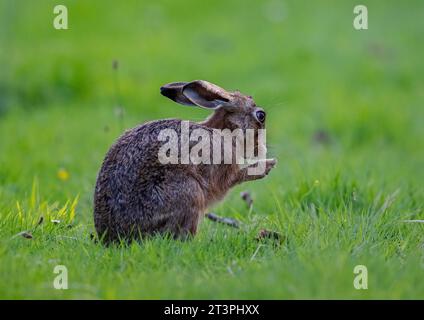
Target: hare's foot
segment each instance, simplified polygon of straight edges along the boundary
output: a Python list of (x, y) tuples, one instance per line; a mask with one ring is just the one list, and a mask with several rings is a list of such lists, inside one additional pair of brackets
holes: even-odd
[(188, 240), (195, 236), (197, 232), (199, 220), (200, 216), (201, 216), (198, 210), (194, 208), (190, 209), (187, 209), (179, 214), (176, 215), (174, 222), (170, 225), (168, 230), (173, 234), (175, 238), (182, 240)]
[(265, 160), (260, 160), (240, 170), (236, 179), (236, 184), (248, 181), (256, 180), (261, 179), (267, 176), (271, 170), (276, 165), (277, 161), (276, 159), (263, 159)]

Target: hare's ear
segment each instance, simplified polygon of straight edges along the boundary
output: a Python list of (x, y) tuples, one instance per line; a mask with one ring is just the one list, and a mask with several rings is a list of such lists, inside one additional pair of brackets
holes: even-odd
[(181, 104), (190, 106), (194, 106), (195, 104), (188, 99), (188, 98), (184, 96), (182, 92), (183, 88), (187, 83), (188, 82), (173, 82), (175, 83), (170, 83), (165, 85), (160, 88), (161, 94), (176, 102)]
[(215, 109), (222, 106), (228, 105), (231, 98), (231, 95), (225, 90), (213, 84), (203, 80), (198, 80), (190, 82), (184, 85), (182, 89), (182, 94), (190, 101), (194, 104), (198, 106), (210, 109)]
[(167, 84), (161, 87), (161, 94), (180, 104), (191, 106), (198, 106), (210, 109), (215, 109), (221, 106), (227, 106), (232, 96), (225, 90), (209, 82), (201, 80), (197, 80), (188, 83), (186, 82), (176, 82)]

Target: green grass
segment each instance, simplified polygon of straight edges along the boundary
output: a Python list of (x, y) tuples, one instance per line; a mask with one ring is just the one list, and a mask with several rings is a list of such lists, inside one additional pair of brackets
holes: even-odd
[[(369, 11), (369, 31), (355, 31), (352, 26), (354, 1), (182, 1), (159, 1), (154, 4), (142, 1), (62, 1), (69, 9), (70, 30), (58, 31), (52, 27), (54, 1), (24, 1), (0, 0), (0, 237), (0, 298), (102, 298), (283, 298), (424, 299), (423, 224), (402, 222), (406, 219), (423, 219), (424, 111), (424, 53), (422, 12), (424, 7), (423, 1), (364, 1)], [(159, 95), (159, 88), (164, 82), (205, 79), (229, 89), (238, 89), (253, 96), (268, 112), (267, 139), (270, 155), (280, 160), (278, 165), (265, 180), (248, 183), (236, 188), (213, 210), (219, 214), (239, 219), (245, 223), (245, 229), (237, 230), (203, 220), (197, 238), (186, 243), (159, 237), (125, 247), (104, 247), (93, 242), (92, 196), (96, 175), (107, 149), (124, 129), (148, 120), (173, 117), (199, 121), (207, 115), (207, 111), (177, 106)], [(257, 243), (255, 236), (261, 228), (276, 230), (284, 235), (285, 240), (280, 246), (270, 242)], [(355, 290), (353, 269), (357, 264), (368, 267), (368, 290)], [(69, 290), (54, 290), (55, 265), (68, 267)], [(238, 194), (249, 189), (254, 199), (254, 208), (250, 213)], [(32, 240), (16, 235), (24, 230), (33, 232)], [(318, 132), (324, 132), (329, 141), (314, 140)], [(60, 169), (69, 173), (69, 179), (58, 179)], [(115, 110), (121, 104), (126, 112), (121, 118)], [(113, 60), (120, 62), (118, 70), (111, 69)], [(42, 215), (45, 221), (35, 228)]]

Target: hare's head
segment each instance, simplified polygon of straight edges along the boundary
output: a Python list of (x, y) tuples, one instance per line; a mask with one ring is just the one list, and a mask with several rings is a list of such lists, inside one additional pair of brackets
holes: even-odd
[(161, 87), (161, 94), (173, 100), (178, 103), (189, 106), (196, 106), (206, 108), (214, 111), (213, 115), (206, 120), (204, 124), (213, 128), (223, 129), (227, 128), (232, 130), (237, 129), (263, 129), (265, 126), (265, 120), (266, 116), (264, 110), (256, 105), (251, 96), (242, 95), (239, 91), (229, 92), (224, 89), (206, 81), (200, 80), (189, 82), (178, 82), (167, 84)]

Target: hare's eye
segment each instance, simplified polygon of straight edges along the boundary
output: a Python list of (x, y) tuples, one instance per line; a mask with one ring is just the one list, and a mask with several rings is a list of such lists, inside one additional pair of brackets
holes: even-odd
[(264, 111), (258, 110), (260, 111), (256, 111), (255, 115), (256, 115), (257, 120), (262, 123), (265, 121), (266, 115)]

